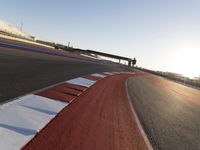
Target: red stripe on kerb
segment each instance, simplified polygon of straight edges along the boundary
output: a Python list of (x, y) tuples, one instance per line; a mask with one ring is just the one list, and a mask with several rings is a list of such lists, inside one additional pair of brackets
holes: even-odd
[(77, 85), (76, 85), (68, 83), (65, 83), (61, 84), (61, 86), (73, 89), (81, 91), (84, 91), (88, 88), (83, 86)]
[(75, 98), (77, 97), (72, 95), (71, 95), (60, 92), (57, 91), (52, 89), (47, 89), (49, 90), (46, 90), (35, 94), (37, 95), (49, 98), (56, 100), (60, 100), (65, 101), (69, 103), (70, 102)]
[(59, 92), (72, 95), (75, 96), (77, 96), (81, 94), (82, 92), (78, 90), (73, 89), (62, 85), (57, 85), (59, 86), (56, 86), (53, 88), (52, 89)]
[(89, 75), (87, 75), (83, 77), (90, 80), (96, 81), (103, 78), (99, 77), (97, 77)]

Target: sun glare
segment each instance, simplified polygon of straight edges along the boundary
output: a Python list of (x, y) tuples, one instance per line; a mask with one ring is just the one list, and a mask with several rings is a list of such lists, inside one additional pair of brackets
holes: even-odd
[(196, 45), (184, 44), (183, 45), (175, 47), (173, 55), (171, 59), (170, 59), (172, 71), (178, 73), (179, 73), (187, 77), (193, 78), (194, 77), (198, 77), (200, 74), (200, 45)]

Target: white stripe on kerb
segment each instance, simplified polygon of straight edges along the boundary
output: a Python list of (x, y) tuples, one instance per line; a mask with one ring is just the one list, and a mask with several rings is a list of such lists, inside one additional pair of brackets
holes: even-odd
[(111, 72), (114, 74), (121, 74), (121, 72)]
[(91, 76), (92, 76), (103, 78), (107, 76), (105, 75), (104, 75), (97, 73), (93, 73), (95, 74), (91, 74)]
[(82, 77), (80, 77), (73, 79), (65, 82), (68, 83), (72, 83), (70, 84), (80, 85), (85, 87), (89, 87), (95, 83), (97, 81), (87, 79)]
[(26, 96), (25, 96), (18, 99), (10, 103), (5, 104), (0, 106), (0, 136), (1, 138), (0, 143), (1, 149), (6, 150), (15, 150), (19, 149), (23, 146), (37, 134), (37, 132), (43, 128), (48, 122), (56, 116), (58, 112), (66, 106), (68, 105), (68, 103), (54, 100), (47, 98), (31, 94)]
[(112, 73), (108, 72), (104, 72), (104, 74), (111, 75), (115, 75)]

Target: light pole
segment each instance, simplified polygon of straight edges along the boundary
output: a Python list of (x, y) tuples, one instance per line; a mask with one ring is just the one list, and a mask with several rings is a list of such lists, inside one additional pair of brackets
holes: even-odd
[(23, 28), (23, 22), (21, 22), (20, 28), (21, 32)]

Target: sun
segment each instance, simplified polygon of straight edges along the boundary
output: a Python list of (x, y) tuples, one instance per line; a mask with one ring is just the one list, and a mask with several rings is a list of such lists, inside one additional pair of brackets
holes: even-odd
[(187, 77), (193, 78), (194, 77), (198, 77), (200, 74), (200, 45), (188, 44), (182, 43), (184, 44), (179, 45), (174, 48), (172, 58), (168, 59), (170, 60), (171, 68), (173, 72), (179, 73)]

